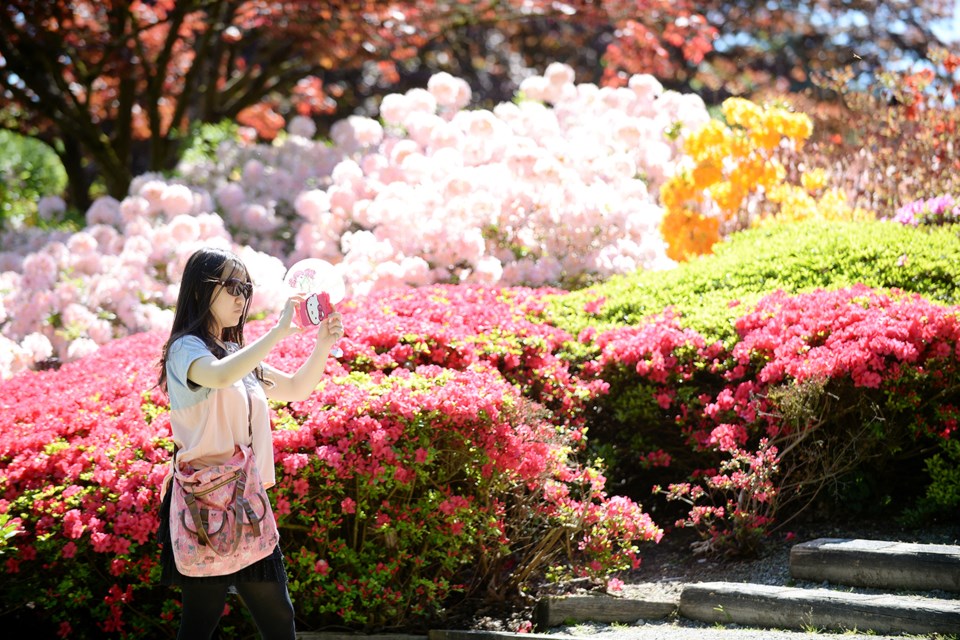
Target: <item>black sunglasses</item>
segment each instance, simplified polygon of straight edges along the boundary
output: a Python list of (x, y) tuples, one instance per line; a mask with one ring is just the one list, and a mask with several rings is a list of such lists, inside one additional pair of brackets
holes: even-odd
[(242, 295), (245, 299), (249, 299), (252, 295), (253, 291), (253, 286), (251, 283), (240, 280), (236, 278), (230, 278), (226, 280), (218, 280), (217, 283), (223, 286), (227, 293), (232, 296), (237, 297)]

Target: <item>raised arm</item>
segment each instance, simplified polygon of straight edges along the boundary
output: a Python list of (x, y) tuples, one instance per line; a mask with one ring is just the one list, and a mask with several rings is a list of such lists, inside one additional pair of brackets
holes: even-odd
[(317, 331), (317, 338), (311, 354), (295, 373), (290, 374), (267, 367), (267, 377), (274, 385), (265, 387), (265, 392), (270, 399), (287, 402), (304, 400), (314, 391), (323, 375), (327, 359), (335, 342), (343, 336), (342, 316), (338, 313), (333, 313), (321, 322)]
[(220, 360), (212, 356), (200, 358), (191, 363), (186, 376), (194, 383), (206, 387), (216, 389), (228, 387), (254, 370), (269, 353), (271, 349), (285, 337), (300, 332), (301, 329), (292, 323), (293, 314), (303, 295), (296, 295), (288, 300), (275, 326), (256, 340)]

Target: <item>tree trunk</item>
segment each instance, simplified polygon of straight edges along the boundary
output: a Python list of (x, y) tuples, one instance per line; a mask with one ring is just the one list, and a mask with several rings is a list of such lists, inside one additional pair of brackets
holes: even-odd
[(67, 190), (68, 194), (67, 199), (69, 205), (81, 212), (85, 212), (91, 205), (90, 189), (92, 182), (92, 178), (84, 166), (82, 148), (73, 138), (63, 137), (63, 151), (57, 151), (59, 157), (67, 175), (68, 181)]
[(100, 172), (106, 185), (109, 195), (120, 201), (128, 195), (130, 184), (132, 180), (132, 173), (127, 165), (121, 165), (117, 166), (100, 166)]

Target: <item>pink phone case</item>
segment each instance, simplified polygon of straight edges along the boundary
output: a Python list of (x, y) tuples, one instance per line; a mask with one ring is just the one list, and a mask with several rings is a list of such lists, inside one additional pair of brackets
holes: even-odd
[(311, 294), (299, 305), (297, 314), (298, 324), (302, 327), (319, 325), (327, 316), (334, 312), (334, 307), (330, 302), (328, 293), (323, 292)]

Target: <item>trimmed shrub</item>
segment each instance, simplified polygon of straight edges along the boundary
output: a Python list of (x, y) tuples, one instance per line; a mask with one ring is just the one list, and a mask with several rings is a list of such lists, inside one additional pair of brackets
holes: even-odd
[(709, 343), (715, 340), (729, 341), (734, 338), (733, 320), (766, 294), (779, 290), (794, 294), (819, 288), (832, 289), (860, 284), (879, 289), (894, 288), (921, 294), (933, 301), (946, 304), (960, 303), (960, 274), (955, 266), (960, 262), (960, 226), (951, 225), (935, 228), (914, 228), (888, 222), (857, 223), (808, 221), (740, 232), (715, 247), (715, 254), (694, 260), (666, 272), (643, 272), (612, 278), (606, 282), (555, 300), (549, 312), (558, 325), (575, 334), (590, 325), (599, 328), (637, 324), (669, 307), (678, 316), (680, 325), (700, 332)]

